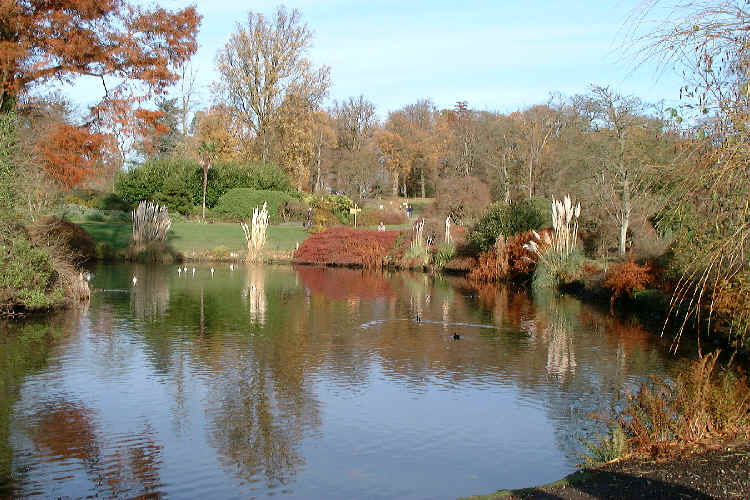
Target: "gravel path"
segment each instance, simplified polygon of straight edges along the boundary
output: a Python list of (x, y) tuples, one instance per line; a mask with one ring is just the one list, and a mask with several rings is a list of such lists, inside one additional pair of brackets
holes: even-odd
[(510, 491), (502, 491), (495, 494), (471, 497), (478, 500), (503, 499), (557, 499), (561, 500), (618, 499), (644, 498), (651, 499), (750, 499), (750, 442), (739, 442), (721, 446), (708, 447), (659, 460), (643, 457), (633, 457), (607, 464), (596, 469), (585, 469), (569, 476), (564, 480), (541, 487)]

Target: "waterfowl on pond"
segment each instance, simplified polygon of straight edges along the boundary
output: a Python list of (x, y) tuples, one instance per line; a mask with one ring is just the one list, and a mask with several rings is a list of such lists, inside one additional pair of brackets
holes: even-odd
[(459, 333), (454, 333), (452, 336), (453, 340), (457, 340), (461, 339), (461, 335), (457, 334)]

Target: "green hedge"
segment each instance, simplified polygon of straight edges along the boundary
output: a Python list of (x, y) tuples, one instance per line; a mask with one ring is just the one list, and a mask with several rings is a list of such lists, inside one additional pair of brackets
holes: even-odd
[[(115, 192), (132, 206), (143, 200), (153, 200), (166, 205), (171, 212), (189, 214), (194, 206), (202, 204), (203, 171), (199, 164), (192, 160), (184, 158), (169, 158), (152, 160), (121, 175), (115, 183)], [(230, 190), (236, 188), (245, 188), (257, 190), (293, 191), (287, 176), (275, 166), (266, 164), (218, 163), (207, 172), (206, 206), (210, 208), (217, 206), (221, 197)]]
[(215, 210), (219, 215), (235, 220), (248, 220), (252, 217), (253, 211), (256, 207), (261, 207), (265, 201), (268, 205), (269, 217), (271, 224), (276, 224), (281, 223), (280, 208), (288, 202), (297, 198), (285, 192), (270, 190), (256, 190), (244, 188), (236, 188), (228, 191), (220, 198)]
[(500, 233), (507, 237), (520, 232), (540, 229), (551, 225), (551, 202), (540, 198), (518, 200), (511, 203), (497, 202), (489, 205), (477, 223), (471, 230), (468, 238), (471, 248), (477, 252), (485, 251), (493, 245)]

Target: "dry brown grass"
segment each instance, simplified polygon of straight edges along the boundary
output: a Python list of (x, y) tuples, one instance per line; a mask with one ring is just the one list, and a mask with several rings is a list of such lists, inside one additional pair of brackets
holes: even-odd
[(627, 437), (627, 448), (631, 451), (655, 450), (676, 443), (683, 445), (744, 437), (750, 437), (750, 390), (745, 373), (728, 369), (720, 369), (717, 364), (719, 355), (718, 351), (699, 358), (680, 372), (672, 382), (656, 377), (649, 383), (644, 383), (636, 394), (627, 394), (627, 404), (617, 418), (617, 422)]

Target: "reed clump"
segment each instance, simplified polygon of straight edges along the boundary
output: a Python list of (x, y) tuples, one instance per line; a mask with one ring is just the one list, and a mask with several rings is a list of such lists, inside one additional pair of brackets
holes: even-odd
[(167, 243), (169, 229), (171, 228), (171, 220), (166, 206), (161, 206), (155, 203), (143, 200), (131, 214), (133, 223), (132, 236), (132, 242), (126, 252), (126, 258), (132, 261), (143, 262), (166, 263), (174, 261), (178, 258), (177, 254)]
[(267, 238), (267, 230), (269, 223), (269, 215), (267, 203), (265, 201), (261, 209), (254, 207), (252, 218), (249, 225), (246, 223), (241, 223), (247, 246), (247, 258), (249, 262), (258, 262), (261, 258), (261, 253), (265, 245)]
[(524, 245), (525, 249), (531, 253), (536, 261), (533, 282), (534, 288), (556, 288), (563, 284), (575, 281), (580, 277), (582, 267), (585, 260), (583, 255), (578, 248), (578, 222), (581, 211), (580, 203), (574, 205), (570, 197), (566, 195), (562, 200), (552, 200), (552, 216), (553, 230), (540, 235), (534, 231), (535, 239)]
[(156, 242), (166, 242), (169, 229), (171, 228), (171, 223), (166, 206), (161, 206), (155, 203), (146, 201), (142, 201), (132, 213), (133, 228), (132, 229), (132, 244), (136, 251), (140, 251), (150, 244)]
[(421, 219), (412, 227), (413, 234), (410, 246), (404, 256), (405, 263), (405, 267), (422, 267), (428, 265), (430, 261), (430, 254), (429, 249), (432, 242), (430, 237), (425, 237), (425, 220)]

